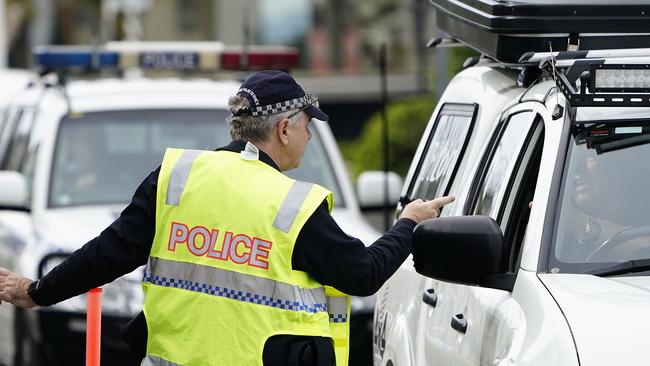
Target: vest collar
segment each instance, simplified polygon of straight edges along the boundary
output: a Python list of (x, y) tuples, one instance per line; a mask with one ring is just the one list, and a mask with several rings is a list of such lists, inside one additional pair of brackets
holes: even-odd
[[(247, 142), (242, 140), (237, 140), (229, 142), (229, 144), (218, 148), (214, 151), (222, 151), (222, 150), (239, 153), (245, 149)], [(263, 162), (277, 170), (280, 171), (279, 166), (271, 159), (269, 155), (264, 152), (263, 150), (259, 149), (259, 160)]]

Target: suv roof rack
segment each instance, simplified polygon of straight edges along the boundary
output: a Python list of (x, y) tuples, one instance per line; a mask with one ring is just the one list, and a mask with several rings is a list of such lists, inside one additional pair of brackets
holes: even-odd
[(650, 60), (650, 48), (636, 48), (632, 49), (608, 49), (585, 51), (571, 51), (549, 52), (528, 52), (522, 55), (519, 60), (519, 63), (525, 64), (530, 63), (538, 63), (546, 59), (553, 58), (557, 60), (571, 60), (594, 59), (636, 58), (646, 58), (646, 60)]
[(465, 46), (457, 40), (451, 37), (445, 36), (441, 36), (443, 37), (434, 37), (426, 44), (426, 48), (439, 48), (454, 47)]
[(587, 64), (588, 71), (583, 71), (579, 76), (580, 83), (578, 88), (574, 80), (570, 76), (569, 70), (555, 68), (555, 60), (551, 58), (540, 63), (540, 67), (554, 77), (557, 88), (562, 92), (572, 107), (650, 107), (650, 64), (605, 64), (597, 62)]
[(515, 63), (527, 52), (541, 52), (549, 50), (549, 41), (553, 50), (561, 51), (636, 48), (650, 48), (650, 35), (647, 24), (650, 5), (646, 0), (620, 0), (615, 2), (604, 0), (514, 0), (510, 1), (496, 0), (429, 0), (434, 7), (437, 27), (454, 38), (498, 61), (506, 63)]

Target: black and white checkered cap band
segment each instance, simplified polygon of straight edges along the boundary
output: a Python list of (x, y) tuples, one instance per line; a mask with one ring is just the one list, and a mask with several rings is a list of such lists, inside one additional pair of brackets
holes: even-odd
[(301, 109), (315, 102), (313, 98), (312, 99), (308, 93), (303, 97), (297, 98), (273, 104), (258, 106), (251, 109), (252, 113), (252, 116), (270, 115), (296, 109)]

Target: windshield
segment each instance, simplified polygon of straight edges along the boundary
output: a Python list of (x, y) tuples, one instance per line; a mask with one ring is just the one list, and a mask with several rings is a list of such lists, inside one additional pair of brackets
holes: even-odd
[(552, 249), (551, 266), (555, 271), (580, 273), (631, 260), (650, 258), (650, 196), (648, 192), (650, 185), (650, 122), (620, 122), (581, 124), (573, 127), (561, 191), (555, 238)]
[[(230, 139), (224, 110), (198, 110), (143, 110), (100, 112), (65, 117), (61, 122), (56, 144), (50, 187), (49, 207), (61, 207), (98, 204), (123, 204), (129, 202), (136, 188), (146, 176), (160, 165), (166, 147), (211, 150), (229, 143)], [(311, 128), (312, 137), (299, 168), (287, 173), (291, 177), (320, 184), (334, 192), (335, 205), (342, 202), (331, 165), (320, 138), (315, 128)]]

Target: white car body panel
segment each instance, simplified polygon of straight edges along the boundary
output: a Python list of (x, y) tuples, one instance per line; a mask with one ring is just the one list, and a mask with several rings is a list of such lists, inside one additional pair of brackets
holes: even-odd
[(0, 89), (0, 115), (1, 117), (5, 107), (12, 99), (15, 95), (26, 87), (30, 81), (32, 81), (36, 76), (33, 72), (21, 69), (0, 69), (0, 83), (2, 86)]
[(95, 206), (84, 206), (56, 209), (50, 209), (45, 212), (42, 217), (42, 221), (36, 223), (38, 226), (37, 231), (47, 234), (47, 241), (54, 243), (64, 251), (70, 252), (78, 249), (80, 243), (85, 243), (96, 236), (112, 222), (117, 218), (124, 207), (121, 205), (99, 205)]
[[(421, 302), (421, 288), (423, 288), (425, 278), (413, 270), (412, 258), (409, 256), (401, 267), (377, 294), (374, 326), (375, 330), (375, 336), (383, 340), (379, 346), (375, 340), (374, 364), (385, 366), (390, 359), (394, 365), (414, 365), (416, 360), (414, 352), (417, 339), (414, 334), (415, 326), (420, 319), (417, 310)], [(405, 287), (404, 283), (411, 284)]]
[(538, 274), (541, 280), (555, 299), (565, 315), (574, 337), (582, 366), (611, 365), (621, 364), (630, 365), (650, 365), (650, 350), (648, 346), (650, 323), (650, 278), (646, 276), (634, 277), (619, 277), (605, 278), (584, 274)]

